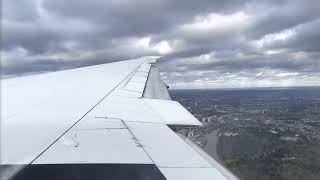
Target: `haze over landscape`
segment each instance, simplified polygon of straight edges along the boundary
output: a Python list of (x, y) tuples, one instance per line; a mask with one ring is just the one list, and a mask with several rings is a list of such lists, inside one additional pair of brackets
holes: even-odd
[(30, 0), (26, 1), (2, 0), (1, 56), (3, 77), (10, 77), (42, 72), (53, 71), (116, 61), (150, 55), (158, 55), (163, 56), (159, 62), (160, 71), (163, 78), (172, 88), (222, 88), (298, 86), (320, 86), (320, 46), (319, 42), (320, 36), (320, 2), (316, 0), (301, 1), (297, 0), (235, 0), (231, 1), (209, 0), (200, 1), (186, 0), (142, 0), (137, 1), (127, 0), (67, 0)]
[(319, 87), (289, 88), (233, 89), (225, 90), (170, 90), (171, 98), (178, 101), (182, 104), (196, 117), (201, 120), (204, 126), (198, 128), (194, 128), (189, 134), (189, 138), (199, 145), (210, 155), (234, 173), (241, 179), (250, 180), (318, 180), (320, 176), (320, 89)]

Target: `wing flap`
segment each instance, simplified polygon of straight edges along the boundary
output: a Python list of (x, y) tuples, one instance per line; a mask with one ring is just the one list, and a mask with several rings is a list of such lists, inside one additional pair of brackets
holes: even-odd
[(114, 119), (94, 118), (88, 118), (79, 123), (66, 134), (35, 161), (33, 164), (75, 164), (84, 163), (88, 164), (105, 163), (139, 164), (153, 164), (152, 160), (146, 155), (144, 151), (135, 138), (121, 120)]
[(165, 124), (170, 125), (195, 126), (202, 126), (202, 123), (198, 120), (178, 102), (169, 100), (153, 99), (144, 98), (143, 100), (156, 112), (161, 115), (162, 118)]
[(126, 122), (130, 122), (135, 121), (139, 122), (160, 123), (170, 125), (193, 126), (201, 126), (202, 124), (193, 116), (186, 110), (184, 109), (182, 105), (175, 101), (163, 100), (158, 99), (136, 98), (131, 98), (125, 97), (115, 96), (111, 97), (106, 101), (101, 102), (97, 107), (88, 114), (89, 116), (100, 117), (104, 117), (119, 118)]
[(183, 167), (190, 168), (194, 167), (203, 168), (207, 168), (211, 167), (211, 165), (189, 146), (168, 127), (164, 124), (143, 123), (137, 122), (125, 122), (130, 130), (139, 141), (143, 147), (158, 167), (183, 168)]

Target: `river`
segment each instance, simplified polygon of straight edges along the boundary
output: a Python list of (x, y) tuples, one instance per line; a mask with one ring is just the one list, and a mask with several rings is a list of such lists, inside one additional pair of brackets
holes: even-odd
[(217, 130), (214, 130), (210, 133), (207, 135), (207, 140), (208, 140), (206, 144), (203, 148), (206, 153), (207, 153), (213, 158), (219, 162), (221, 162), (221, 159), (220, 159), (218, 154), (217, 151), (218, 135), (219, 129), (215, 129)]

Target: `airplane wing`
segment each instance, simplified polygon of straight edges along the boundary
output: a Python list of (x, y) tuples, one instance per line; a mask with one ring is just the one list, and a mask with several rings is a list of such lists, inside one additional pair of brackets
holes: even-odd
[(158, 180), (189, 180), (236, 179), (233, 175), (186, 138), (173, 131), (174, 128), (201, 126), (202, 124), (177, 102), (171, 100), (166, 87), (161, 80), (156, 64), (157, 57), (145, 57), (136, 59), (56, 72), (5, 79), (1, 80), (2, 89), (1, 108), (1, 159), (0, 174), (1, 180), (11, 179), (16, 180), (85, 180), (90, 179), (144, 180), (149, 179)]

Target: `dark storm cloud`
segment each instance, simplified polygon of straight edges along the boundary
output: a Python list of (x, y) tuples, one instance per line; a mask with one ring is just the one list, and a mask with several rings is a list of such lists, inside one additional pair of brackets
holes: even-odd
[(294, 0), (234, 0), (230, 1), (210, 0), (195, 1), (191, 0), (141, 0), (137, 1), (127, 0), (67, 0), (32, 0), (28, 1), (12, 0), (4, 0), (3, 4), (2, 31), (2, 61), (3, 73), (7, 75), (21, 74), (40, 71), (52, 71), (116, 61), (148, 55), (162, 55), (159, 66), (166, 81), (174, 83), (174, 80), (183, 84), (204, 82), (227, 83), (237, 79), (244, 81), (257, 81), (262, 78), (268, 83), (273, 79), (280, 82), (279, 78), (285, 76), (306, 79), (307, 84), (319, 80), (319, 56), (320, 20), (319, 1), (315, 0), (306, 1)]

